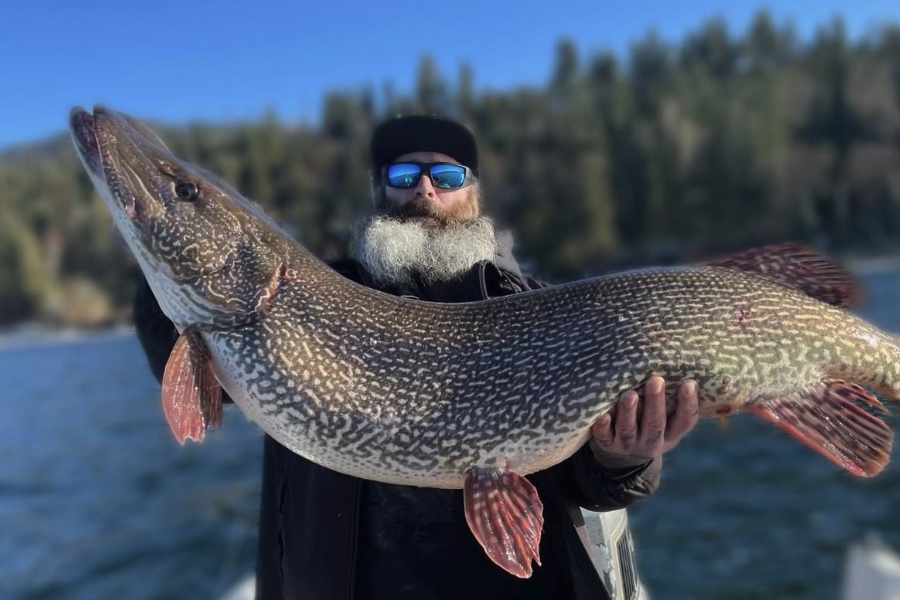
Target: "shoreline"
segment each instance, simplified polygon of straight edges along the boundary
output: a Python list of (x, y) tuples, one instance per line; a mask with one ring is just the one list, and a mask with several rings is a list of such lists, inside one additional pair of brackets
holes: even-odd
[(104, 327), (90, 328), (68, 327), (57, 327), (37, 322), (26, 322), (6, 328), (0, 329), (0, 352), (15, 349), (28, 347), (64, 345), (93, 340), (105, 340), (129, 337), (134, 335), (134, 327), (130, 324), (117, 324)]
[[(0, 328), (0, 352), (11, 348), (40, 345), (53, 345), (71, 343), (93, 339), (104, 339), (134, 336), (134, 325), (129, 322), (121, 322), (101, 327), (56, 326), (38, 321), (31, 321)], [(838, 263), (856, 275), (861, 276), (876, 275), (900, 271), (900, 252), (886, 255), (876, 255), (870, 256), (850, 255), (834, 257)]]

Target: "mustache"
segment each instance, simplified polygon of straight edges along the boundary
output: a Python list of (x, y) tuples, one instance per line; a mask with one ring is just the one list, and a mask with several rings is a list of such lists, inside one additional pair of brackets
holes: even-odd
[(397, 206), (388, 211), (388, 216), (401, 220), (406, 220), (416, 218), (428, 218), (436, 220), (440, 225), (447, 225), (451, 223), (457, 215), (452, 211), (446, 209), (436, 203), (430, 201), (425, 198), (420, 196), (401, 206)]
[(480, 188), (476, 182), (470, 189), (468, 197), (462, 202), (455, 203), (449, 208), (444, 207), (441, 203), (432, 201), (422, 196), (418, 196), (409, 202), (399, 206), (388, 200), (386, 188), (382, 187), (379, 194), (376, 213), (382, 216), (393, 218), (401, 221), (420, 220), (429, 221), (433, 224), (444, 226), (463, 220), (472, 220), (480, 217)]

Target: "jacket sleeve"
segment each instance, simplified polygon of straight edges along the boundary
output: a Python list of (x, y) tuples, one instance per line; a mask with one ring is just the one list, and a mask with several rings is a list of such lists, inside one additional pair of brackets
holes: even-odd
[(133, 318), (137, 336), (143, 349), (152, 372), (158, 381), (161, 382), (169, 356), (178, 338), (178, 333), (173, 324), (162, 311), (149, 285), (144, 277), (140, 274), (133, 310)]
[(596, 454), (590, 443), (585, 443), (583, 447), (567, 460), (552, 468), (559, 483), (564, 496), (583, 508), (599, 512), (624, 508), (636, 501), (650, 496), (659, 486), (662, 463), (662, 457), (647, 461), (641, 461), (626, 457)]
[[(137, 336), (144, 352), (151, 370), (157, 380), (161, 383), (170, 354), (179, 336), (177, 330), (172, 322), (163, 312), (145, 278), (141, 275), (138, 284), (133, 311), (133, 318)], [(232, 403), (232, 399), (223, 390), (222, 397), (223, 403)]]

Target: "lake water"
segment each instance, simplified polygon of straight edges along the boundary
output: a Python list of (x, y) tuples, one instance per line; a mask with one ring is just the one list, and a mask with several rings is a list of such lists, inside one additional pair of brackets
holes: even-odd
[(159, 391), (134, 336), (112, 336), (72, 342), (0, 349), (0, 408), (0, 581), (0, 598), (147, 599), (213, 598), (253, 566), (262, 436), (237, 410), (227, 411), (224, 426), (201, 445), (179, 446), (169, 434), (159, 406)]
[[(226, 409), (224, 426), (201, 444), (176, 445), (159, 410), (158, 387), (147, 368), (137, 341), (130, 335), (113, 334), (78, 340), (0, 346), (0, 599), (125, 599), (214, 598), (253, 568), (262, 436), (236, 409)], [(704, 422), (673, 452), (667, 455), (662, 488), (655, 496), (630, 510), (640, 570), (654, 600), (837, 600), (846, 545), (875, 530), (894, 547), (900, 547), (900, 458), (872, 481), (853, 478), (771, 426), (747, 415), (729, 419), (727, 431), (714, 421)], [(888, 330), (900, 331), (900, 272), (865, 277), (869, 301), (860, 313)]]

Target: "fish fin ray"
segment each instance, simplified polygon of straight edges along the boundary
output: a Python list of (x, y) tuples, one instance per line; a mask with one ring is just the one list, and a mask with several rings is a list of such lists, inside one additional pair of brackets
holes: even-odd
[(781, 284), (833, 305), (847, 308), (860, 305), (863, 300), (862, 287), (854, 275), (833, 261), (802, 245), (791, 243), (782, 243), (763, 246), (730, 254), (701, 263), (708, 266), (724, 267), (765, 276)]
[(222, 393), (221, 388), (212, 370), (209, 355), (199, 335), (187, 330), (177, 340), (166, 365), (162, 383), (162, 405), (166, 420), (177, 441), (183, 445), (186, 439), (200, 441), (204, 438), (207, 428), (221, 425), (222, 413)]
[(529, 578), (532, 573), (532, 559), (540, 566), (539, 548), (543, 523), (543, 505), (533, 484), (524, 477), (508, 469), (492, 468), (473, 468), (467, 472), (464, 487), (465, 515), (471, 530), (491, 560), (508, 572), (521, 578)]
[(840, 380), (826, 380), (820, 386), (788, 396), (764, 399), (748, 405), (745, 410), (773, 423), (843, 468), (856, 476), (871, 476), (880, 472), (889, 461), (893, 437), (893, 432), (882, 420), (861, 408), (860, 403), (876, 407), (882, 405), (874, 396), (860, 386)]

